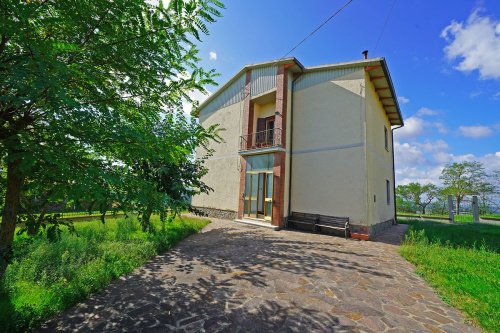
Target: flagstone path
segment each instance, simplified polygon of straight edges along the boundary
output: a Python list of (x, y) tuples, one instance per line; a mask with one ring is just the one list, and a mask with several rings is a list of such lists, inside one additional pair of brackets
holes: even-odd
[(191, 236), (167, 253), (157, 257), (131, 274), (112, 283), (108, 288), (46, 323), (40, 332), (291, 332), (481, 332), (476, 328), (468, 325), (458, 311), (446, 305), (422, 279), (414, 273), (414, 267), (397, 253), (397, 245), (402, 238), (406, 225), (394, 226), (374, 242), (348, 240), (338, 237), (284, 230), (277, 232), (266, 229), (246, 226), (223, 220), (214, 220), (199, 234)]

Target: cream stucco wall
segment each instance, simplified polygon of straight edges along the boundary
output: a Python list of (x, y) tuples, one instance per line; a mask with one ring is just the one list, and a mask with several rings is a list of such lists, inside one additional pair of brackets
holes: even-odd
[[(238, 211), (239, 190), (239, 179), (240, 157), (238, 153), (241, 124), (240, 120), (243, 108), (243, 101), (221, 109), (208, 115), (200, 114), (200, 122), (205, 127), (215, 124), (219, 124), (224, 130), (219, 133), (224, 140), (224, 142), (218, 144), (214, 143), (210, 146), (215, 149), (215, 154), (206, 161), (206, 167), (208, 167), (209, 171), (203, 180), (207, 185), (214, 189), (214, 192), (198, 195), (193, 197), (192, 202), (193, 206)], [(203, 156), (203, 150), (198, 150), (198, 156)]]
[[(366, 156), (367, 166), (368, 208), (369, 224), (379, 223), (394, 218), (393, 168), (392, 153), (391, 125), (376, 92), (373, 84), (367, 75), (365, 92), (366, 96)], [(386, 185), (386, 180), (390, 181), (390, 204), (387, 204)], [(388, 129), (388, 149), (385, 148), (384, 127)], [(376, 201), (373, 199), (376, 195)]]
[(364, 93), (363, 89), (365, 84), (364, 71), (361, 69), (355, 72), (293, 92), (293, 138), (292, 167), (291, 210), (295, 211), (349, 217), (352, 223), (358, 225), (368, 225), (366, 189), (367, 184), (364, 145), (365, 140), (364, 113)]

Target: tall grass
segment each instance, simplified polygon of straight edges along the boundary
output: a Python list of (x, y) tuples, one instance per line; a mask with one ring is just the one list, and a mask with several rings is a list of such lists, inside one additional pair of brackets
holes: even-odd
[(490, 332), (500, 332), (500, 226), (481, 224), (477, 225), (469, 224), (454, 225), (424, 221), (399, 221), (410, 225), (404, 244), (400, 248), (400, 253), (416, 266), (417, 273), (424, 277), (438, 292), (445, 301), (464, 312), (471, 322)]
[(114, 279), (130, 272), (157, 254), (165, 251), (189, 235), (198, 231), (206, 225), (209, 221), (189, 218), (168, 223), (163, 231), (157, 218), (153, 218), (153, 223), (157, 225), (158, 232), (151, 234), (141, 232), (137, 221), (133, 219), (124, 219), (108, 220), (104, 225), (100, 221), (80, 222), (75, 224), (79, 236), (63, 233), (62, 238), (59, 242), (51, 243), (43, 235), (35, 238), (17, 237), (14, 242), (14, 260), (9, 266), (2, 281), (0, 281), (0, 326), (3, 331), (23, 331), (35, 327), (44, 320), (85, 298), (90, 294), (103, 288)]

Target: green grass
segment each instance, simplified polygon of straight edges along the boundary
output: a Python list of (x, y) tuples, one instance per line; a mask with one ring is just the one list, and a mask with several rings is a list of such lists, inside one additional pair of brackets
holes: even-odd
[(484, 214), (486, 215), (481, 215), (481, 217), (490, 218), (496, 219), (500, 220), (500, 214)]
[[(426, 215), (411, 213), (407, 213), (399, 212), (398, 211), (397, 216), (406, 217), (412, 217), (427, 218), (431, 219), (435, 218), (440, 219), (448, 219), (448, 215), (438, 214), (424, 214)], [(472, 214), (465, 214), (461, 215), (455, 215), (454, 218), (455, 222), (460, 223), (473, 223), (473, 219)], [(490, 218), (499, 219), (500, 221), (500, 214), (483, 214), (485, 215), (480, 215), (480, 218)]]
[(154, 256), (165, 251), (186, 237), (201, 230), (210, 221), (191, 218), (185, 218), (166, 224), (166, 229), (161, 231), (159, 219), (153, 216), (153, 221), (158, 231), (153, 234), (142, 232), (136, 219), (120, 219), (108, 220), (104, 226), (100, 221), (79, 222), (75, 224), (79, 237), (64, 232), (60, 241), (55, 243), (49, 243), (44, 235), (31, 240), (25, 236), (16, 237), (14, 243), (14, 260), (8, 267), (4, 277), (0, 284), (0, 326), (5, 332), (25, 331), (35, 327), (48, 318), (78, 302), (109, 284), (113, 279), (128, 273)]
[(447, 303), (459, 309), (475, 324), (490, 332), (500, 332), (500, 226), (485, 224), (448, 224), (436, 222), (412, 220), (398, 221), (410, 225), (404, 242), (400, 249), (401, 255), (416, 266), (417, 273), (424, 277), (438, 292)]

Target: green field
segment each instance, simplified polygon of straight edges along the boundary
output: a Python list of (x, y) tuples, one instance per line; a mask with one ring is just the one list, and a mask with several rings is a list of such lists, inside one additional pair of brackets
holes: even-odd
[[(416, 217), (426, 219), (424, 218), (433, 219), (448, 219), (448, 215), (436, 214), (424, 214), (426, 215), (411, 213), (405, 213), (399, 212), (398, 211), (397, 216), (406, 217)], [(458, 223), (468, 223), (468, 222), (472, 223), (473, 219), (471, 214), (465, 214), (463, 215), (455, 215), (454, 220)], [(500, 214), (484, 214), (486, 215), (481, 215), (480, 218), (483, 218), (496, 219), (500, 220)]]
[(31, 239), (23, 236), (15, 238), (14, 247), (14, 261), (9, 266), (3, 279), (0, 283), (0, 329), (6, 332), (25, 331), (36, 326), (46, 319), (83, 299), (106, 286), (114, 279), (131, 271), (159, 253), (164, 252), (184, 238), (202, 229), (210, 221), (191, 218), (178, 219), (171, 223), (167, 223), (165, 230), (161, 230), (159, 218), (153, 217), (153, 222), (157, 229), (156, 233), (143, 233), (136, 219), (109, 219), (104, 225), (99, 221), (79, 222), (75, 224), (78, 236), (64, 232), (60, 241), (51, 244), (44, 235)]
[(417, 273), (424, 277), (438, 292), (446, 302), (459, 309), (475, 324), (489, 332), (500, 332), (500, 226), (485, 224), (448, 224), (436, 222), (413, 220), (401, 220), (397, 222), (408, 224), (409, 228), (405, 241), (400, 249), (401, 255), (416, 266)]

